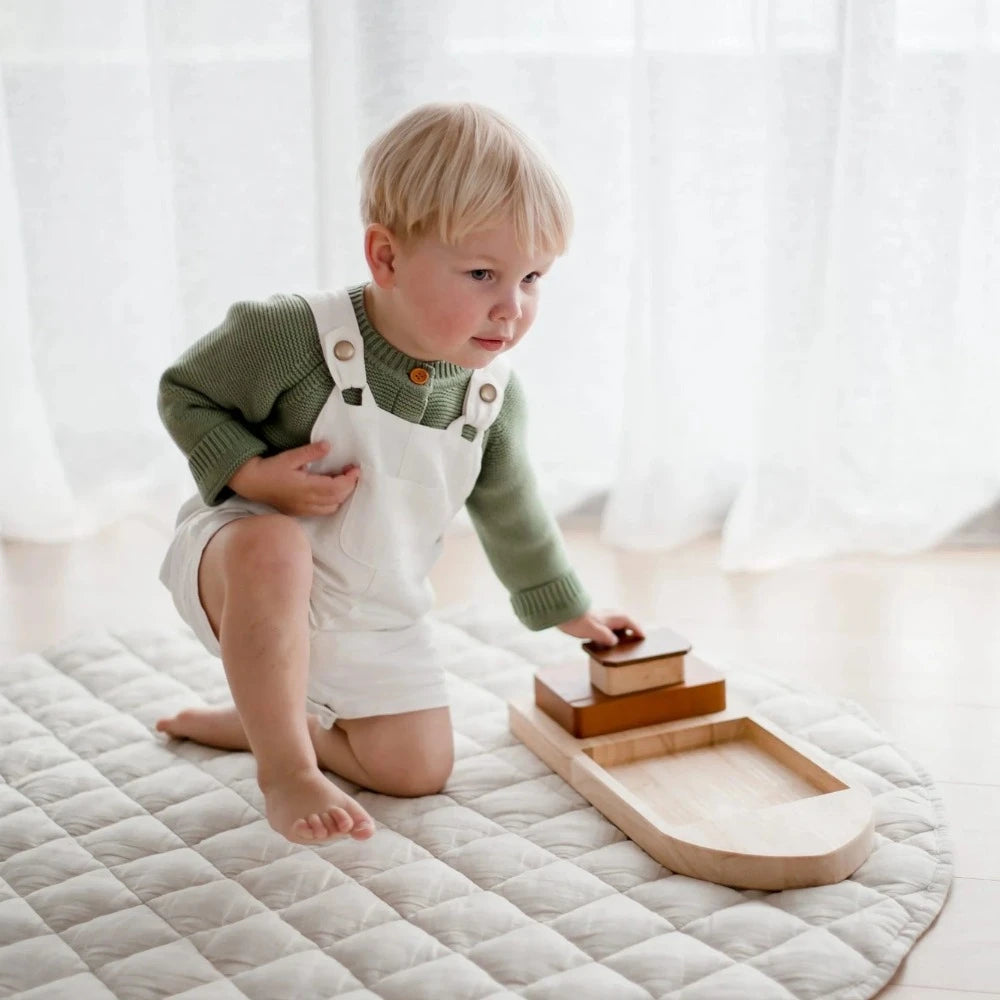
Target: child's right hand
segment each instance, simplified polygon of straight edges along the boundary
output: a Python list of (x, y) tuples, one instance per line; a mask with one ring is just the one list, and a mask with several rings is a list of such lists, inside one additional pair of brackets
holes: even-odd
[(307, 466), (325, 455), (330, 447), (327, 442), (318, 441), (265, 458), (258, 456), (251, 459), (238, 469), (228, 482), (229, 487), (245, 499), (268, 504), (284, 514), (296, 516), (321, 516), (335, 513), (353, 491), (358, 481), (360, 470), (355, 466), (347, 466), (338, 474), (319, 474), (308, 471)]

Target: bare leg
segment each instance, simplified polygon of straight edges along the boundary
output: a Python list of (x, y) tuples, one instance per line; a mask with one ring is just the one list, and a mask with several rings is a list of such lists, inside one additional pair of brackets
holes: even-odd
[(311, 733), (318, 758), (324, 767), (371, 789), (395, 796), (422, 796), (440, 792), (452, 770), (454, 758), (453, 736), (449, 708), (443, 707), (412, 712), (353, 719), (340, 719), (332, 730), (323, 729), (316, 720), (311, 722)]
[[(243, 518), (226, 525), (210, 541), (200, 562), (199, 587), (201, 601), (220, 643), (225, 671), (244, 733), (257, 761), (258, 781), (264, 795), (267, 817), (271, 825), (291, 841), (310, 843), (349, 833), (360, 840), (372, 835), (375, 826), (366, 811), (320, 772), (304, 709), (309, 656), (308, 602), (312, 579), (312, 560), (308, 541), (295, 520), (278, 514)], [(161, 720), (156, 727), (170, 732), (170, 720)]]
[(186, 738), (202, 744), (222, 749), (247, 751), (251, 749), (243, 724), (235, 705), (221, 707), (197, 707), (182, 710), (175, 716), (158, 720), (156, 724), (157, 730), (178, 738)]
[[(453, 764), (453, 741), (448, 708), (341, 721), (332, 729), (324, 729), (316, 716), (309, 716), (308, 723), (313, 746), (321, 766), (355, 783), (379, 792), (399, 796), (416, 796), (436, 793), (444, 786)], [(250, 743), (236, 708), (205, 708), (186, 709), (174, 717), (157, 722), (157, 728), (173, 735), (228, 749), (250, 750)]]

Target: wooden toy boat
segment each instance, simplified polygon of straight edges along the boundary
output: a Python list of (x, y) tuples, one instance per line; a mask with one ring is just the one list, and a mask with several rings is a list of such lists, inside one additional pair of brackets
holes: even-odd
[(510, 730), (612, 822), (656, 860), (672, 871), (733, 887), (776, 890), (834, 883), (851, 875), (869, 856), (873, 841), (873, 807), (867, 788), (849, 785), (826, 769), (814, 751), (758, 717), (732, 709), (578, 740), (529, 699), (509, 703)]

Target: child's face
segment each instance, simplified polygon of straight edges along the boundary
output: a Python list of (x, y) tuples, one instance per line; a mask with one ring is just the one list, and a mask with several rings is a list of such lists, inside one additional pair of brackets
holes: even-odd
[(550, 268), (554, 258), (541, 254), (527, 255), (517, 247), (512, 224), (508, 223), (467, 236), (456, 246), (450, 246), (433, 237), (422, 237), (399, 251), (395, 261), (395, 287), (401, 333), (410, 343), (395, 345), (413, 357), (450, 362), (468, 368), (483, 368), (499, 354), (515, 345), (529, 329), (537, 313), (541, 276)]

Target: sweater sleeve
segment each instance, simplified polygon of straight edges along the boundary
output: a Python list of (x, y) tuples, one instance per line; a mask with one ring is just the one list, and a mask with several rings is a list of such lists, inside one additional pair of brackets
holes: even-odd
[(312, 315), (307, 304), (297, 296), (275, 295), (262, 302), (239, 302), (230, 307), (222, 323), (190, 347), (160, 378), (157, 409), (170, 435), (184, 454), (203, 500), (212, 506), (233, 493), (226, 485), (238, 468), (251, 458), (268, 452), (268, 443), (258, 434), (258, 426), (268, 417), (280, 395), (322, 361)]
[(512, 372), (500, 415), (488, 431), (480, 474), (466, 505), (493, 571), (510, 593), (514, 612), (529, 629), (540, 630), (576, 618), (587, 610), (591, 601), (569, 563), (560, 530), (540, 498), (526, 447), (526, 407), (523, 388)]

